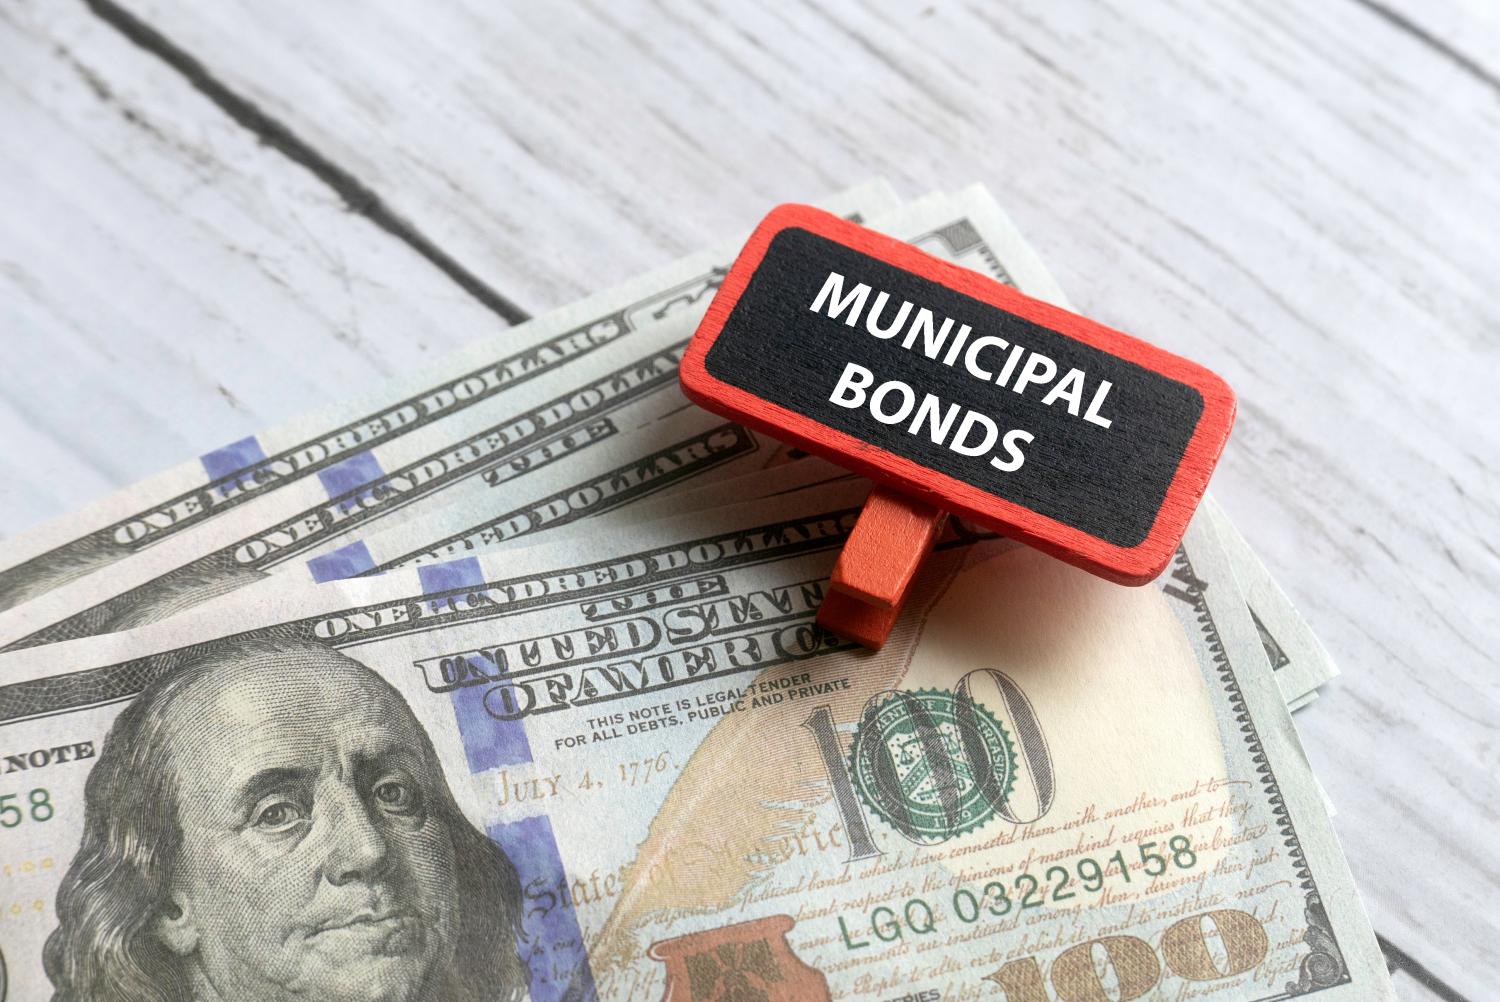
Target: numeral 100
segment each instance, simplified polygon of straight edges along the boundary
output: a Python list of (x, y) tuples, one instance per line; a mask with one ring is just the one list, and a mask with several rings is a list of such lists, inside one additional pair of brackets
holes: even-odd
[[(1252, 914), (1228, 908), (1186, 917), (1173, 924), (1163, 933), (1160, 948), (1168, 970), (1188, 981), (1202, 982), (1231, 977), (1253, 969), (1264, 960), (1270, 943), (1262, 925)], [(1153, 948), (1139, 937), (1122, 935), (1103, 937), (1076, 945), (1060, 953), (1051, 965), (1050, 978), (1055, 998), (1064, 1002), (1129, 1002), (1150, 992), (1161, 981), (1161, 965)], [(1035, 956), (1011, 961), (984, 979), (1000, 985), (1008, 1002), (1052, 1002)], [(1113, 991), (1107, 989), (1100, 971), (1109, 968), (1115, 977)], [(1217, 939), (1217, 950), (1209, 941)]]

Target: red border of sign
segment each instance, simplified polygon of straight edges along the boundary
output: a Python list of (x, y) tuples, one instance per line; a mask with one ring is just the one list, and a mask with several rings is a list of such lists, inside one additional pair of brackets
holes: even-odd
[[(713, 299), (681, 362), (680, 375), (684, 394), (706, 409), (728, 416), (852, 470), (1003, 533), (1106, 578), (1125, 584), (1145, 584), (1166, 568), (1204, 492), (1235, 417), (1234, 392), (1220, 377), (1195, 363), (1073, 313), (1031, 297), (977, 273), (943, 261), (912, 246), (809, 206), (788, 203), (772, 210), (753, 233)], [(1205, 407), (1146, 539), (1133, 547), (1120, 547), (837, 430), (710, 376), (704, 360), (776, 234), (799, 227), (1196, 388)]]

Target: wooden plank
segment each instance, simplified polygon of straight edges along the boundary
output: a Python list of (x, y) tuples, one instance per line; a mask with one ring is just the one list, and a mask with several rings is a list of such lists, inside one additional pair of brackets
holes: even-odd
[(1218, 496), (1343, 664), (1346, 674), (1298, 719), (1311, 758), (1339, 811), (1337, 823), (1378, 930), (1443, 982), (1473, 999), (1485, 998), (1500, 931), (1500, 874), (1488, 846), (1500, 808), (1495, 786), (1500, 508), (1492, 282), (1500, 182), (1489, 161), (1500, 144), (1500, 107), (1489, 84), (1366, 4), (1187, 6), (1168, 0), (1074, 6), (1027, 0), (1005, 7), (848, 2), (780, 7), (716, 3), (705, 12), (606, 5), (506, 5), (175, 4), (130, 0), (129, 9), (196, 56), (210, 72), (348, 170), (482, 280), (528, 304), (551, 305), (703, 242), (780, 199), (807, 196), (880, 171), (911, 190), (983, 179), (997, 189), (1083, 312), (1218, 368), (1241, 395), (1241, 420), (1214, 485)]
[(0, 321), (9, 360), (0, 390), (0, 526), (16, 529), (254, 431), (351, 387), (378, 380), (504, 322), (412, 251), (345, 209), (336, 194), (232, 122), (174, 73), (76, 4), (35, 4), (0, 8), (0, 99), (7, 127), (0, 134), (0, 186), (7, 194), (5, 225), (0, 231)]

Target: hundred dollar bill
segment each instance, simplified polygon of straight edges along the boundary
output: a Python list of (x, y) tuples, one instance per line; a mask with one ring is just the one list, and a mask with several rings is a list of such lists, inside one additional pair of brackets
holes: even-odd
[[(429, 565), (461, 562), (474, 556), (527, 545), (550, 545), (572, 533), (628, 539), (641, 535), (641, 525), (652, 520), (784, 494), (818, 484), (854, 478), (839, 467), (811, 456), (781, 463), (786, 453), (775, 441), (696, 408), (690, 408), (613, 442), (612, 450), (578, 453), (552, 465), (527, 479), (528, 500), (511, 509), (491, 512), (480, 525), (468, 525), (474, 511), (454, 505), (422, 523), (412, 523), (365, 539), (361, 575), (386, 574), (402, 569), (407, 588), (416, 591), (433, 571)], [(1299, 693), (1284, 680), (1282, 670), (1296, 663), (1280, 652), (1318, 642), (1275, 586), (1262, 596), (1262, 615), (1248, 607), (1272, 662), (1290, 709), (1305, 705), (1315, 693)], [(222, 615), (234, 616), (236, 602), (258, 603), (263, 595), (283, 594), (288, 582), (281, 575), (215, 600)], [(1208, 516), (1217, 532), (1234, 531), (1215, 506)], [(1264, 618), (1278, 622), (1280, 642), (1258, 626)], [(457, 535), (443, 536), (455, 525), (464, 527)], [(1236, 580), (1244, 580), (1236, 564)]]
[[(495, 547), (530, 541), (532, 532), (571, 525), (579, 518), (604, 511), (630, 511), (630, 521), (761, 496), (773, 491), (742, 480), (727, 490), (705, 488), (690, 502), (679, 495), (686, 485), (735, 471), (706, 457), (697, 462), (698, 477), (671, 458), (681, 454), (684, 445), (662, 443), (633, 450), (620, 441), (611, 445), (612, 454), (624, 449), (623, 462), (608, 462), (596, 453), (558, 469), (563, 486), (551, 491), (545, 502), (504, 509), (482, 493), (453, 501), (429, 516), (384, 529), (364, 538), (358, 559), (348, 562), (346, 575), (325, 559), (313, 561), (306, 570), (315, 581), (356, 574), (377, 573), (408, 564), (439, 562)], [(913, 234), (912, 242), (926, 251), (1018, 287), (1029, 294), (1067, 306), (1061, 290), (985, 188), (975, 186), (955, 195), (945, 215), (954, 220), (924, 231), (920, 221), (930, 210), (909, 211), (886, 223), (893, 231)], [(1321, 644), (1219, 507), (1209, 499), (1204, 508), (1224, 537), (1243, 589), (1252, 601), (1251, 612), (1287, 700), (1299, 707), (1311, 701), (1315, 689), (1337, 673)], [(656, 470), (664, 459), (674, 475), (670, 483), (655, 479), (651, 497), (639, 480), (641, 468)], [(592, 523), (591, 531), (617, 531), (618, 518), (608, 524)], [(775, 462), (797, 453), (783, 449), (766, 462)]]
[[(365, 558), (358, 541), (376, 528), (425, 519), (441, 507), (471, 498), (479, 509), (505, 503), (502, 487), (571, 451), (595, 447), (620, 430), (635, 427), (684, 405), (676, 379), (677, 361), (706, 301), (682, 308), (590, 352), (586, 357), (511, 387), (502, 395), (381, 446), (380, 461), (343, 483), (328, 497), (329, 470), (317, 479), (288, 483), (229, 514), (161, 541), (131, 559), (116, 562), (0, 614), (0, 648), (17, 649), (121, 629), (162, 618), (244, 586), (296, 561), (310, 564), (316, 577), (347, 574)], [(877, 227), (939, 241), (962, 230), (972, 248), (979, 243), (965, 217), (944, 198), (933, 198), (871, 221)], [(1024, 243), (1015, 240), (1005, 267), (1020, 275), (1034, 264)]]
[[(1210, 494), (1202, 504), (1201, 516), (1213, 527), (1228, 558), (1278, 684), (1290, 710), (1298, 710), (1317, 700), (1317, 688), (1338, 674), (1337, 667), (1305, 620)], [(723, 478), (689, 490), (653, 495), (631, 506), (612, 508), (607, 519), (589, 523), (588, 532), (631, 534), (643, 522), (779, 494), (853, 477), (845, 470), (814, 456), (772, 468)], [(452, 551), (436, 550), (411, 557), (411, 564), (453, 559)], [(531, 545), (546, 545), (556, 537), (546, 532), (527, 541)]]
[(695, 319), (670, 316), (590, 353), (589, 358), (515, 385), (500, 398), (507, 406), (498, 414), (478, 408), (383, 445), (382, 474), (352, 482), (330, 499), (317, 478), (285, 484), (250, 505), (163, 540), (129, 559), (118, 561), (0, 613), (0, 647), (21, 648), (122, 629), (163, 618), (266, 577), (272, 570), (293, 562), (348, 567), (359, 555), (346, 547), (374, 524), (418, 520), (458, 496), (505, 497), (534, 473), (578, 450), (597, 448), (621, 432), (664, 415), (683, 402), (677, 383), (677, 362)]
[[(328, 545), (281, 567), (301, 568), (315, 581), (382, 572), (401, 565), (459, 557), (488, 546), (508, 545), (538, 530), (573, 524), (577, 519), (622, 506), (653, 493), (677, 490), (708, 475), (719, 477), (737, 470), (752, 449), (760, 466), (788, 459), (794, 451), (739, 428), (733, 440), (721, 434), (717, 441), (720, 456), (702, 455), (676, 431), (657, 426), (644, 441), (611, 441), (607, 448), (556, 466), (544, 500), (533, 490), (517, 508), (497, 501), (497, 492), (472, 483), (467, 491), (449, 490), (442, 495), (442, 507), (420, 509), (419, 517), (389, 518), (351, 542), (347, 533), (339, 537), (339, 550), (330, 554)], [(934, 197), (878, 217), (874, 224), (887, 231), (908, 235), (913, 245), (1036, 295), (1059, 299), (1055, 283), (988, 193), (976, 186), (950, 199)], [(740, 456), (732, 466), (717, 460), (730, 448)], [(515, 485), (505, 481), (487, 485), (510, 490)], [(9, 633), (0, 621), (0, 644)], [(660, 505), (672, 506), (672, 498), (658, 498)], [(655, 474), (670, 471), (670, 480)], [(672, 397), (673, 404), (687, 403)]]
[(417, 593), (395, 578), (343, 581), (243, 607), (238, 622), (197, 612), (135, 630), (0, 658), (0, 838), (11, 905), (1, 948), (10, 985), (20, 998), (201, 999), (760, 999), (783, 1002), (847, 999), (1393, 999), (1385, 969), (1228, 562), (1200, 519), (1160, 583), (1135, 590), (1112, 585), (1035, 552), (955, 526), (945, 535), (884, 651), (854, 651), (811, 623), (830, 566), (857, 513), (863, 488), (849, 482), (645, 526), (635, 538), (595, 537), (437, 566)]
[[(1211, 495), (1203, 501), (1201, 516), (1213, 527), (1231, 565), (1252, 619), (1289, 710), (1297, 711), (1318, 699), (1317, 687), (1338, 675), (1338, 669), (1314, 632)], [(727, 477), (691, 490), (652, 496), (633, 506), (612, 509), (607, 519), (589, 525), (589, 531), (631, 534), (638, 523), (784, 493), (852, 477), (847, 471), (813, 456), (771, 469)], [(448, 553), (432, 552), (413, 559), (413, 563), (451, 559)], [(545, 545), (554, 538), (546, 533), (533, 538), (532, 545)]]
[[(705, 307), (731, 262), (736, 246), (701, 253), (584, 300), (475, 342), (414, 374), (350, 396), (272, 429), (227, 445), (139, 483), (87, 507), (0, 541), (0, 609), (6, 609), (242, 508), (293, 483), (315, 478), (325, 489), (324, 500), (337, 499), (392, 468), (382, 451), (390, 443), (494, 403), (517, 385), (564, 366), (676, 311)], [(862, 219), (898, 207), (899, 200), (885, 181), (872, 181), (826, 200), (825, 208)]]

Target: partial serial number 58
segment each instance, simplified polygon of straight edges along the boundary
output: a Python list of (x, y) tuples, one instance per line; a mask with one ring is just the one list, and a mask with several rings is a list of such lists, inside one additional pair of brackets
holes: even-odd
[(0, 828), (14, 828), (29, 820), (36, 823), (46, 822), (54, 816), (54, 809), (51, 803), (49, 790), (43, 788), (35, 788), (25, 793), (25, 805), (21, 803), (22, 794), (16, 793), (0, 794)]

